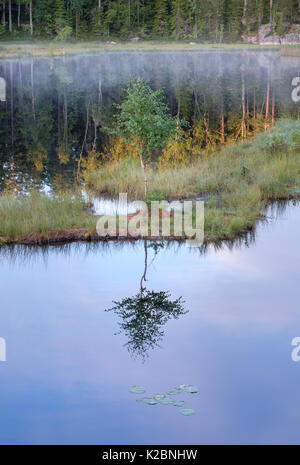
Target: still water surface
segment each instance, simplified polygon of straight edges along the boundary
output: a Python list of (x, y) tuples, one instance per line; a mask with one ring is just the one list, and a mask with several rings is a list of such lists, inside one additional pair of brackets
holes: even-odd
[[(112, 301), (137, 295), (145, 264), (145, 243), (106, 245), (73, 244), (68, 246), (33, 249), (22, 247), (1, 249), (0, 278), (1, 305), (0, 336), (7, 340), (7, 362), (0, 363), (0, 444), (144, 444), (299, 443), (300, 407), (299, 402), (300, 364), (291, 360), (291, 340), (300, 334), (299, 240), (300, 220), (300, 206), (290, 204), (276, 219), (278, 211), (270, 210), (268, 223), (260, 224), (255, 239), (218, 249), (210, 248), (204, 253), (181, 246), (160, 247), (156, 250), (147, 243), (147, 290), (169, 291), (173, 300), (182, 296), (187, 313), (169, 320), (160, 330), (164, 333), (157, 347), (150, 348), (143, 354), (128, 349), (128, 334), (119, 331), (120, 316), (104, 310), (112, 307)], [(171, 405), (150, 406), (136, 402), (137, 396), (128, 392), (134, 384), (145, 386), (150, 396), (184, 383), (199, 386), (199, 394), (181, 394), (188, 407), (195, 408), (196, 414), (190, 417), (181, 416), (178, 408)]]

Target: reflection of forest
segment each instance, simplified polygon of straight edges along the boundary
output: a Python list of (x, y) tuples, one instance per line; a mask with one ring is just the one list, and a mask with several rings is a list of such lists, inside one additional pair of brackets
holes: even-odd
[(178, 115), (189, 123), (181, 140), (176, 141), (165, 149), (160, 159), (161, 164), (188, 163), (207, 149), (212, 149), (219, 144), (234, 141), (273, 124), (278, 117), (298, 115), (298, 110), (291, 98), (291, 81), (298, 73), (296, 65), (286, 64), (276, 53), (228, 52), (177, 53), (106, 54), (71, 58), (7, 60), (0, 63), (0, 75), (5, 78), (7, 85), (7, 101), (0, 103), (0, 123), (1, 188), (7, 189), (44, 182), (58, 188), (68, 179), (73, 179), (80, 158), (83, 168), (93, 169), (101, 157), (122, 158), (130, 150), (134, 155), (134, 147), (127, 148), (125, 142), (107, 134), (104, 127), (110, 127), (115, 110), (113, 105), (122, 99), (124, 86), (139, 76), (156, 88), (163, 88), (172, 114)]
[[(148, 356), (148, 351), (158, 347), (164, 336), (164, 332), (163, 328), (170, 319), (177, 319), (188, 312), (184, 308), (182, 299), (181, 297), (175, 300), (171, 300), (169, 292), (162, 291), (158, 292), (152, 290), (148, 290), (145, 286), (147, 280), (148, 260), (148, 250), (149, 246), (147, 241), (144, 241), (145, 262), (144, 271), (140, 281), (140, 290), (136, 296), (123, 298), (121, 301), (113, 301), (114, 307), (106, 311), (113, 311), (120, 319), (119, 325), (120, 329), (120, 333), (123, 332), (128, 340), (126, 345), (130, 354), (134, 356), (138, 356), (144, 359)], [(158, 251), (157, 247), (154, 243), (154, 251), (156, 256)]]

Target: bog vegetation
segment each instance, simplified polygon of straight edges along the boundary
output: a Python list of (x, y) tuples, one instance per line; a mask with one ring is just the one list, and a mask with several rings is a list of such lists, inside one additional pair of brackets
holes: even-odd
[[(180, 163), (176, 166), (165, 166), (162, 162), (164, 155), (148, 169), (150, 199), (164, 199), (197, 197), (202, 194), (206, 200), (205, 219), (205, 240), (233, 239), (237, 235), (252, 229), (270, 201), (300, 198), (300, 121), (282, 120), (273, 128), (256, 136), (255, 140), (249, 140), (225, 147), (218, 151), (204, 155), (193, 163)], [(95, 233), (96, 220), (85, 204), (80, 195), (71, 193), (49, 196), (34, 191), (31, 195), (18, 196), (3, 193), (0, 198), (0, 235), (2, 243), (11, 242), (40, 243), (55, 238), (63, 240), (91, 238)], [(144, 178), (137, 158), (126, 157), (123, 159), (104, 164), (96, 170), (85, 170), (85, 176), (87, 183), (100, 193), (108, 193), (113, 196), (126, 191), (131, 198), (142, 198), (144, 193)]]

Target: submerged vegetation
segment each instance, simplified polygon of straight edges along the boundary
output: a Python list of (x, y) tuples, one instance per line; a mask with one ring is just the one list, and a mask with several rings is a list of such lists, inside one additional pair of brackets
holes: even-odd
[[(230, 145), (212, 153), (207, 153), (190, 164), (173, 167), (165, 167), (154, 161), (148, 170), (149, 188), (149, 198), (182, 199), (202, 196), (206, 199), (205, 216), (205, 240), (232, 239), (237, 235), (252, 229), (270, 201), (300, 197), (300, 120), (282, 120), (273, 128), (257, 135), (255, 139)], [(28, 196), (17, 197), (13, 194), (2, 194), (0, 198), (0, 232), (1, 242), (45, 243), (53, 241), (96, 239), (96, 219), (79, 196), (69, 194), (49, 196), (35, 192)], [(86, 182), (99, 193), (106, 193), (116, 197), (120, 192), (127, 192), (129, 197), (133, 199), (143, 198), (144, 190), (144, 179), (138, 161), (129, 159), (103, 164), (99, 169), (85, 172)]]

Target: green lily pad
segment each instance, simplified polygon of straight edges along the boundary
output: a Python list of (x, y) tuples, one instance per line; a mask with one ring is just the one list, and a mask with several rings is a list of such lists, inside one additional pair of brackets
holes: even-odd
[(158, 403), (154, 398), (146, 397), (138, 399), (137, 398), (137, 402), (141, 402), (145, 403), (149, 405), (154, 405)]
[(194, 393), (198, 393), (198, 388), (196, 386), (188, 385), (187, 387), (183, 388), (184, 391), (194, 394)]
[(171, 389), (167, 391), (167, 394), (172, 395), (176, 395), (181, 393), (182, 391), (182, 389), (180, 388), (173, 388), (175, 389)]
[(133, 386), (130, 390), (129, 392), (137, 394), (141, 394), (146, 392), (146, 389), (143, 387), (137, 386)]
[(169, 397), (166, 397), (162, 398), (160, 401), (159, 399), (159, 403), (160, 403), (164, 405), (172, 404), (174, 403), (174, 399), (173, 399)]
[(184, 401), (177, 401), (172, 404), (177, 407), (182, 407), (184, 405)]
[(180, 413), (185, 416), (189, 416), (195, 414), (195, 410), (193, 409), (185, 408), (187, 409), (182, 409), (181, 408)]

